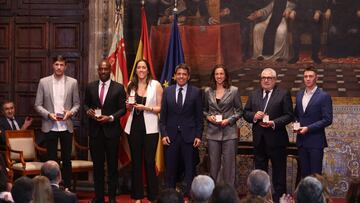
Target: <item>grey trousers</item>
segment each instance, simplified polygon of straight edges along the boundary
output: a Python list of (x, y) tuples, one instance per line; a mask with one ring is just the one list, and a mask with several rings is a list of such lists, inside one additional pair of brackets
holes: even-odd
[(236, 158), (238, 142), (238, 139), (232, 139), (230, 140), (219, 141), (215, 140), (208, 140), (208, 151), (210, 162), (210, 174), (216, 183), (222, 182), (227, 183), (233, 187), (235, 183), (235, 176), (236, 178), (235, 172)]

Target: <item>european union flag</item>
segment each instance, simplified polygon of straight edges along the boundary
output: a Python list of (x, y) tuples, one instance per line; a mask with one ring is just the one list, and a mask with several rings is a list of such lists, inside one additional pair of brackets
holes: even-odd
[(175, 69), (177, 65), (185, 62), (184, 57), (184, 55), (181, 40), (177, 20), (177, 16), (178, 15), (174, 14), (174, 20), (172, 26), (169, 45), (166, 60), (164, 64), (162, 72), (160, 81), (163, 86), (166, 87), (170, 86), (174, 81), (173, 79), (174, 75)]

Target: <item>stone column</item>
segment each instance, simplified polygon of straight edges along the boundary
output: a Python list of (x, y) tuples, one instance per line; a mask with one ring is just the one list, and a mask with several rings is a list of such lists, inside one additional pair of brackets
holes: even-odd
[(116, 5), (115, 0), (93, 0), (89, 2), (89, 37), (88, 64), (88, 80), (91, 81), (98, 79), (97, 74), (97, 65), (102, 58), (107, 56), (111, 44), (113, 33), (115, 29), (115, 25)]

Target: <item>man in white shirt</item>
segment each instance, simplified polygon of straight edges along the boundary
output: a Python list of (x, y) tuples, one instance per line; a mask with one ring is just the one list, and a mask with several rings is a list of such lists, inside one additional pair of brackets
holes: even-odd
[(322, 170), (323, 150), (327, 145), (325, 133), (325, 127), (331, 125), (333, 117), (332, 106), (332, 101), (330, 95), (319, 88), (316, 83), (317, 81), (317, 73), (315, 67), (311, 66), (304, 70), (304, 80), (305, 90), (299, 92), (296, 97), (295, 118), (300, 124), (300, 128), (297, 132), (297, 139), (296, 143), (298, 147), (298, 151), (300, 162), (300, 168), (302, 178), (315, 173), (321, 174)]
[(53, 74), (47, 77), (42, 78), (39, 83), (35, 103), (35, 109), (42, 118), (42, 131), (45, 135), (45, 143), (47, 150), (48, 160), (57, 160), (58, 141), (60, 138), (62, 168), (62, 172), (64, 181), (64, 187), (69, 188), (71, 185), (71, 158), (72, 142), (73, 124), (71, 118), (76, 114), (80, 107), (80, 103), (77, 80), (71, 77), (65, 76), (66, 64), (65, 59), (61, 56), (56, 56), (53, 61)]

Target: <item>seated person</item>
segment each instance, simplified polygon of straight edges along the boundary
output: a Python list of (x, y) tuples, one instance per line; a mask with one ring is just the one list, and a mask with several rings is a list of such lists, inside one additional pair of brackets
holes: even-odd
[(289, 46), (287, 38), (287, 34), (288, 32), (286, 19), (289, 15), (291, 11), (295, 6), (295, 4), (285, 0), (274, 0), (265, 7), (256, 11), (251, 14), (248, 18), (256, 22), (253, 32), (253, 57), (259, 60), (275, 60), (280, 62), (285, 59), (287, 60), (289, 55)]
[(353, 56), (360, 55), (360, 0), (330, 0), (325, 14), (325, 18), (329, 19), (331, 18), (328, 35), (327, 44), (327, 55), (331, 57), (340, 57)]
[(32, 118), (28, 117), (26, 117), (25, 121), (24, 119), (17, 117), (15, 117), (15, 106), (14, 102), (10, 101), (4, 101), (2, 104), (2, 111), (3, 115), (0, 119), (0, 146), (5, 146), (5, 130), (25, 130), (30, 126), (32, 122)]
[(22, 176), (15, 181), (11, 190), (11, 192), (14, 202), (19, 203), (29, 203), (33, 200), (33, 196), (34, 186), (33, 180), (26, 176)]

